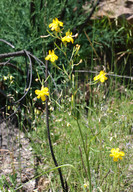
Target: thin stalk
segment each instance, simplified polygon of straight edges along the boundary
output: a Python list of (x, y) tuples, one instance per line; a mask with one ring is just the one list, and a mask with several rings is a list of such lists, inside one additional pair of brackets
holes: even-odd
[(119, 164), (117, 164), (117, 168), (118, 176), (118, 189), (120, 192), (120, 168)]
[(117, 181), (118, 183), (117, 176), (118, 176), (117, 173), (117, 161), (115, 164), (114, 179), (112, 180), (114, 180), (113, 184), (113, 188), (114, 192), (117, 187)]
[[(46, 97), (46, 122), (48, 137), (49, 145), (51, 153), (55, 166), (58, 167), (58, 164), (54, 154), (53, 148), (51, 140), (50, 131), (49, 125), (49, 121), (48, 106), (48, 97)], [(61, 183), (63, 190), (63, 192), (68, 192), (68, 186), (66, 180), (64, 185), (64, 182), (62, 174), (61, 169), (62, 168), (58, 168), (58, 170), (60, 178)], [(46, 62), (46, 74), (45, 78), (47, 78), (48, 74), (48, 62)], [(47, 87), (47, 82), (45, 82), (45, 86)]]
[(77, 122), (80, 134), (83, 146), (84, 151), (85, 153), (87, 165), (87, 169), (89, 182), (89, 192), (92, 192), (92, 190), (91, 177), (90, 167), (89, 158), (89, 151), (88, 154), (86, 149), (84, 140), (81, 128), (79, 124), (78, 120), (77, 118)]
[(87, 171), (84, 163), (83, 158), (81, 147), (79, 146), (80, 153), (81, 157), (82, 164), (86, 174), (86, 177), (88, 177)]

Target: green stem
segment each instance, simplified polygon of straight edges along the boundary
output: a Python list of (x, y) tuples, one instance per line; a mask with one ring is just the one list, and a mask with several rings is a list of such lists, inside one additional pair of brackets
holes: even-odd
[(87, 165), (87, 169), (89, 182), (89, 192), (92, 192), (92, 190), (91, 177), (90, 167), (89, 158), (89, 152), (88, 150), (88, 154), (85, 146), (85, 144), (82, 132), (81, 128), (79, 124), (78, 120), (77, 118), (77, 122), (80, 134), (83, 145), (83, 148), (85, 153)]
[(120, 192), (120, 170), (119, 163), (117, 163), (117, 167), (118, 177), (118, 185), (119, 189), (118, 189)]
[(114, 176), (113, 188), (114, 192), (117, 188), (117, 178), (118, 180), (117, 175), (118, 177), (117, 172), (117, 163), (119, 162), (115, 162), (115, 168), (114, 173), (115, 171)]

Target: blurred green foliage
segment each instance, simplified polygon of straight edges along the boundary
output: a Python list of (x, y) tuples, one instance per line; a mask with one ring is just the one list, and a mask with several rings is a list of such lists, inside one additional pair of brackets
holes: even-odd
[[(44, 62), (44, 59), (46, 55), (48, 50), (55, 48), (54, 42), (55, 40), (58, 45), (58, 41), (51, 37), (45, 38), (41, 38), (39, 36), (48, 35), (49, 25), (55, 17), (61, 20), (64, 24), (64, 34), (69, 28), (74, 34), (78, 33), (81, 26), (89, 15), (91, 9), (88, 6), (88, 11), (86, 11), (82, 8), (86, 1), (76, 0), (77, 1), (69, 0), (54, 0), (56, 1), (48, 0), (22, 0), (24, 1), (16, 0), (0, 0), (0, 21), (1, 25), (0, 32), (0, 38), (8, 41), (14, 45), (16, 49), (13, 49), (7, 45), (0, 41), (0, 53), (3, 53), (21, 50), (24, 49), (29, 51)], [(79, 51), (80, 56), (78, 60), (82, 59), (84, 61), (75, 69), (95, 69), (96, 65), (104, 66), (108, 72), (118, 73), (122, 75), (131, 75), (132, 71), (132, 48), (131, 46), (133, 42), (132, 31), (132, 25), (128, 24), (125, 18), (116, 20), (112, 20), (107, 17), (101, 17), (103, 18), (90, 20), (82, 32), (75, 40), (74, 45), (77, 43), (81, 45), (81, 49)], [(61, 72), (57, 70), (49, 63), (49, 70), (53, 76), (56, 83), (62, 83), (59, 80), (62, 76)], [(44, 78), (44, 68), (38, 66), (38, 63), (34, 62), (33, 65), (33, 80), (37, 77), (37, 71), (41, 76), (41, 78)], [(26, 76), (26, 67), (24, 59), (21, 57), (17, 57), (19, 58), (14, 58), (15, 63), (24, 73)], [(59, 57), (58, 64), (59, 67), (63, 63), (66, 68), (68, 66), (65, 59), (58, 50), (56, 50)], [(9, 74), (13, 74), (18, 77), (17, 81), (24, 82), (21, 77), (20, 73), (13, 71), (10, 66)], [(68, 47), (68, 58), (70, 54), (71, 56), (72, 48), (71, 43)], [(87, 3), (91, 5), (91, 0)], [(87, 36), (89, 37), (90, 41), (88, 41)], [(85, 34), (86, 31), (87, 37)], [(3, 75), (1, 72), (1, 76)]]
[[(69, 29), (75, 33), (79, 31), (81, 24), (83, 24), (89, 13), (83, 9), (84, 1), (62, 0), (57, 0), (53, 1), (49, 0), (25, 0), (21, 1), (17, 0), (6, 0), (8, 1), (1, 0), (0, 3), (1, 12), (0, 13), (0, 21), (1, 25), (0, 34), (0, 38), (4, 39), (10, 42), (14, 45), (16, 50), (26, 49), (26, 50), (30, 51), (38, 57), (40, 58), (44, 58), (44, 54), (51, 48), (53, 47), (53, 39), (49, 38), (41, 39), (40, 36), (43, 35), (47, 35), (48, 26), (52, 21), (52, 19), (56, 17), (63, 21), (65, 32)], [(130, 49), (133, 41), (131, 29), (131, 26), (127, 24), (126, 20), (124, 18), (120, 20), (117, 25), (115, 20), (111, 20), (106, 17), (100, 19), (92, 20), (86, 25), (85, 29), (96, 51), (100, 57), (103, 57), (103, 52), (111, 53), (115, 55), (116, 49), (121, 51), (125, 51), (125, 48)], [(88, 60), (92, 62), (95, 57), (93, 50), (83, 31), (75, 41), (82, 45), (80, 52), (81, 56), (84, 60)], [(0, 53), (10, 51), (10, 48), (5, 45), (0, 46)], [(110, 63), (113, 63), (115, 56), (112, 56), (113, 62), (110, 57)], [(91, 65), (89, 63), (88, 67)], [(81, 66), (84, 67), (84, 64)]]

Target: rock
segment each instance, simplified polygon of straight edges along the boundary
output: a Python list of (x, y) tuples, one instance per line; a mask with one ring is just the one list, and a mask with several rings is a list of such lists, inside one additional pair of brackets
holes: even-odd
[[(92, 19), (97, 19), (95, 18), (106, 16), (113, 19), (117, 18), (124, 17), (131, 23), (133, 23), (133, 0), (101, 0), (98, 7), (96, 12), (93, 14)], [(86, 5), (83, 5), (83, 9), (87, 12), (88, 11), (90, 11), (90, 2), (87, 7), (87, 3), (86, 1)]]

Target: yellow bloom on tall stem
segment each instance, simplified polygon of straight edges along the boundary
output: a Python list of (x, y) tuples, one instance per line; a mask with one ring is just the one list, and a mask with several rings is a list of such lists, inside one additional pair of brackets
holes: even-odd
[(107, 74), (103, 71), (100, 71), (99, 75), (98, 75), (93, 78), (95, 80), (93, 81), (98, 81), (102, 82), (102, 83), (108, 79), (105, 75)]
[(53, 32), (55, 29), (56, 32), (60, 32), (60, 26), (63, 27), (63, 22), (59, 21), (56, 17), (54, 20), (53, 18), (53, 23), (49, 24), (49, 29), (50, 27)]
[(61, 39), (63, 43), (64, 42), (72, 42), (73, 44), (74, 40), (72, 37), (72, 32), (68, 31), (67, 33), (66, 31), (66, 36), (65, 36)]
[(49, 96), (49, 89), (46, 87), (42, 86), (41, 89), (42, 90), (35, 90), (35, 94), (38, 95), (37, 98), (40, 99), (40, 97), (43, 102), (44, 100), (45, 102), (46, 98), (45, 96)]
[(119, 148), (114, 149), (116, 148), (112, 148), (111, 151), (110, 157), (113, 157), (113, 161), (117, 162), (119, 158), (121, 161), (122, 159), (122, 157), (125, 156), (125, 153), (121, 151), (119, 151)]
[(45, 57), (45, 60), (51, 60), (49, 61), (53, 62), (58, 59), (58, 57), (54, 52), (54, 50), (50, 51), (52, 50), (49, 50), (49, 54)]

